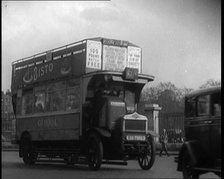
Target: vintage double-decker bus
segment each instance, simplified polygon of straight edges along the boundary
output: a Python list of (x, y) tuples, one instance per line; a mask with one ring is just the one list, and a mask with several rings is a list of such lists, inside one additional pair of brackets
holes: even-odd
[(144, 116), (137, 113), (137, 106), (140, 96), (141, 91), (145, 84), (154, 80), (154, 76), (141, 74), (142, 69), (141, 48), (127, 41), (116, 40), (103, 38), (87, 39), (25, 58), (16, 61), (12, 63), (12, 83), (11, 87), (14, 112), (16, 116), (16, 141), (19, 145), (19, 156), (23, 158), (24, 163), (30, 165), (40, 161), (61, 161), (71, 164), (88, 164), (90, 169), (98, 170), (102, 164), (127, 164), (128, 159), (138, 159), (139, 164), (142, 169), (147, 170), (151, 168), (155, 159), (155, 149), (153, 138), (148, 129), (148, 119)]

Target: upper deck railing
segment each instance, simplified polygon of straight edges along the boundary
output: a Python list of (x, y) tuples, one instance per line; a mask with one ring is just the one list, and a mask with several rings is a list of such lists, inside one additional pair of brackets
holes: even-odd
[(17, 60), (13, 62), (12, 61), (12, 65), (13, 65), (23, 62), (28, 61), (28, 60), (36, 58), (42, 56), (47, 55), (47, 53), (51, 52), (51, 53), (66, 49), (72, 47), (85, 43), (86, 43), (86, 39), (84, 40), (83, 40), (76, 42), (72, 43), (56, 48), (43, 52), (35, 54), (35, 55), (30, 56)]

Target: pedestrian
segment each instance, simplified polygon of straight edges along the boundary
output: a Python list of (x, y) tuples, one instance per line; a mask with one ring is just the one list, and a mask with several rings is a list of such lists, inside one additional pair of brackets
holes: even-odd
[(168, 138), (167, 134), (166, 129), (163, 129), (163, 132), (159, 139), (159, 140), (161, 144), (160, 156), (161, 156), (163, 151), (165, 151), (166, 155), (169, 156), (169, 153), (168, 153), (166, 144), (168, 140)]

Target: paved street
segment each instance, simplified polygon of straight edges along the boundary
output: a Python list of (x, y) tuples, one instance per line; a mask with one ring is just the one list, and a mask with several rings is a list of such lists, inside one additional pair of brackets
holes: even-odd
[[(153, 167), (148, 171), (141, 170), (138, 165), (137, 161), (129, 161), (128, 166), (108, 165), (103, 165), (99, 171), (90, 171), (86, 165), (71, 166), (67, 166), (64, 164), (55, 164), (39, 163), (33, 166), (25, 166), (22, 161), (22, 159), (18, 157), (18, 152), (6, 152), (2, 151), (2, 179), (26, 179), (24, 178), (33, 179), (47, 179), (51, 178), (56, 179), (77, 178), (81, 179), (88, 178), (182, 178), (182, 174), (176, 171), (176, 167), (177, 165), (174, 161), (174, 156), (167, 157), (165, 156), (162, 157), (156, 156), (156, 160)], [(215, 174), (209, 173), (209, 174), (203, 175), (199, 178), (218, 178)]]

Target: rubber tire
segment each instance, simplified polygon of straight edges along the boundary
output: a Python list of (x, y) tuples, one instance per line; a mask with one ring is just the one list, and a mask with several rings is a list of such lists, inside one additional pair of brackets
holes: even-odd
[(100, 169), (102, 163), (103, 155), (103, 147), (102, 142), (99, 136), (97, 135), (90, 135), (88, 141), (89, 146), (88, 147), (88, 163), (89, 167), (91, 170), (95, 170), (95, 171)]
[(140, 153), (139, 153), (138, 157), (138, 161), (139, 165), (141, 168), (141, 169), (145, 170), (149, 170), (153, 165), (155, 160), (155, 155), (156, 151), (154, 142), (152, 138), (149, 138), (148, 141), (148, 145), (145, 149), (145, 150)]
[(193, 170), (193, 167), (191, 165), (191, 161), (189, 153), (186, 149), (183, 154), (182, 161), (182, 167), (183, 179), (199, 179), (199, 173), (197, 171)]
[(28, 139), (23, 139), (22, 145), (22, 149), (23, 161), (26, 165), (34, 165), (35, 163), (36, 157), (34, 153), (35, 153), (34, 151), (34, 147), (32, 146), (32, 142)]

